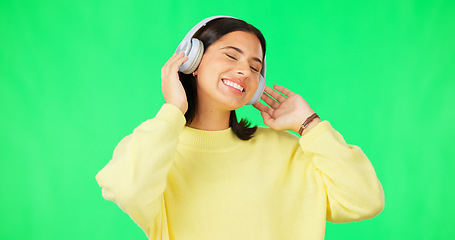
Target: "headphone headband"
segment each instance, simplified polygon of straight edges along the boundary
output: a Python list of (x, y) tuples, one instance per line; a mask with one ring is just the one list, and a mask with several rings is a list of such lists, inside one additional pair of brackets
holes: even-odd
[(225, 16), (219, 15), (221, 16), (214, 16), (206, 18), (201, 21), (197, 24), (187, 33), (182, 41), (182, 42), (186, 41), (190, 41), (193, 36), (199, 29), (203, 27), (209, 22), (212, 20), (219, 18), (230, 18), (237, 19), (237, 18), (229, 16)]

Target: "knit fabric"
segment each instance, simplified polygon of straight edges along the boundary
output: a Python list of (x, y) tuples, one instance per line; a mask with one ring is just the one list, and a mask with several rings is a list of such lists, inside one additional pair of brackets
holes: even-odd
[(184, 117), (178, 107), (165, 103), (155, 118), (145, 121), (119, 143), (114, 152), (112, 160), (95, 176), (102, 189), (103, 197), (116, 203), (143, 229), (149, 239), (311, 239), (322, 240), (324, 236), (326, 221), (337, 222), (357, 221), (374, 217), (383, 209), (384, 199), (382, 187), (369, 160), (359, 147), (346, 144), (342, 136), (326, 121), (321, 122), (301, 138), (290, 133), (259, 127), (253, 138), (247, 141), (240, 140), (230, 129), (219, 131), (205, 131), (186, 127)]

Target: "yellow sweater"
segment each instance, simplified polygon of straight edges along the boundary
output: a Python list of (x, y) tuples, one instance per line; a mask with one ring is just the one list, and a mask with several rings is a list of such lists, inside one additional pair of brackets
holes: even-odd
[(237, 138), (231, 129), (219, 131), (204, 131), (185, 127), (185, 119), (179, 108), (165, 103), (155, 118), (145, 121), (119, 143), (114, 152), (112, 160), (95, 176), (102, 189), (104, 198), (115, 202), (143, 229), (149, 239), (196, 239), (200, 240), (245, 239), (324, 239), (326, 220), (333, 222), (347, 222), (372, 218), (382, 210), (384, 203), (383, 190), (371, 164), (360, 148), (346, 144), (341, 135), (326, 121), (320, 123), (300, 139), (293, 134), (260, 127), (251, 140), (243, 141)]

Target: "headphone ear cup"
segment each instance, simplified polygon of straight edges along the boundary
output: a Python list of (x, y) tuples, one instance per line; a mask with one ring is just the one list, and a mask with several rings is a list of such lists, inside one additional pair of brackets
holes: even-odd
[(203, 55), (204, 51), (204, 47), (203, 42), (196, 38), (192, 38), (191, 41), (191, 47), (187, 56), (188, 56), (188, 60), (179, 67), (179, 71), (184, 73), (185, 74), (190, 74), (196, 70), (196, 69), (199, 65)]
[(251, 100), (246, 104), (251, 105), (252, 105), (258, 102), (261, 96), (265, 89), (266, 84), (265, 83), (265, 79), (261, 74), (260, 77), (258, 87), (256, 91)]

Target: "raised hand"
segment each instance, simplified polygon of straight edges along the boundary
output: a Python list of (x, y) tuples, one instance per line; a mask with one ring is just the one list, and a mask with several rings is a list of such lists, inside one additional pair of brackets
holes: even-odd
[[(269, 106), (267, 106), (259, 102), (253, 105), (256, 109), (260, 110), (265, 124), (270, 127), (276, 130), (290, 130), (298, 132), (302, 123), (310, 116), (314, 113), (314, 112), (305, 100), (299, 95), (280, 85), (274, 85), (274, 90), (266, 85), (265, 92), (268, 94), (262, 93), (261, 99), (266, 102)], [(316, 118), (304, 132), (305, 134), (313, 126), (320, 122), (320, 120)]]
[(185, 91), (179, 79), (178, 70), (181, 64), (182, 64), (189, 59), (185, 56), (183, 52), (178, 53), (174, 53), (161, 69), (161, 77), (162, 81), (161, 85), (163, 96), (166, 102), (172, 104), (176, 106), (185, 114), (188, 108), (188, 104)]

